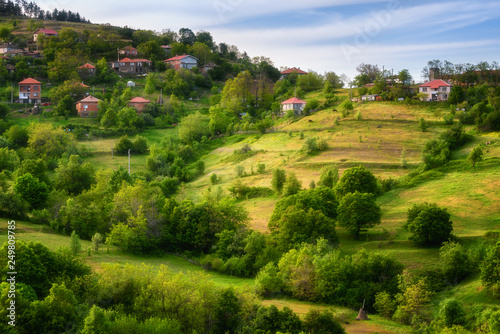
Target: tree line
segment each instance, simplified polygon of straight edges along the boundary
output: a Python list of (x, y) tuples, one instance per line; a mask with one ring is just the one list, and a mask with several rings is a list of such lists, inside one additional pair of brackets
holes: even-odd
[(77, 12), (67, 11), (64, 9), (59, 11), (56, 7), (53, 11), (44, 10), (40, 8), (37, 3), (24, 0), (14, 2), (10, 0), (0, 0), (0, 16), (25, 16), (42, 20), (47, 20), (62, 21), (82, 23), (91, 23), (83, 17)]

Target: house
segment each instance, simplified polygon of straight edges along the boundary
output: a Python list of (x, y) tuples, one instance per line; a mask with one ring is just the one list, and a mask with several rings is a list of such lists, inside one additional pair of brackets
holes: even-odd
[(77, 110), (80, 117), (93, 117), (97, 116), (98, 110), (98, 104), (101, 100), (89, 95), (89, 96), (77, 102), (76, 107)]
[(5, 67), (9, 74), (9, 75), (13, 74), (16, 70), (16, 67), (14, 65), (10, 64), (6, 64)]
[(125, 58), (113, 63), (112, 66), (116, 71), (125, 74), (131, 74), (135, 75), (144, 74), (150, 70), (152, 62), (146, 59), (135, 59)]
[(96, 73), (96, 67), (90, 64), (91, 63), (87, 63), (79, 67), (78, 68), (78, 73), (79, 73), (81, 77), (86, 78), (94, 76)]
[(33, 37), (35, 42), (37, 41), (39, 36), (41, 35), (50, 36), (58, 36), (58, 32), (52, 29), (39, 28), (33, 33)]
[(161, 45), (161, 47), (165, 52), (166, 55), (169, 55), (171, 52), (172, 47), (169, 45)]
[(41, 82), (38, 81), (32, 78), (27, 78), (20, 82), (19, 83), (19, 103), (41, 103)]
[(380, 101), (381, 99), (380, 95), (376, 94), (374, 95), (365, 95), (361, 96), (361, 100), (364, 101)]
[(200, 67), (200, 73), (203, 74), (207, 74), (209, 70), (211, 70), (217, 66), (215, 63), (210, 62)]
[(128, 102), (128, 106), (136, 109), (138, 113), (142, 113), (147, 106), (150, 102), (150, 101), (145, 99), (141, 97), (138, 97), (134, 98)]
[(124, 55), (128, 57), (131, 56), (135, 57), (138, 54), (137, 49), (130, 46), (126, 46), (125, 48), (119, 50), (119, 54), (122, 55)]
[(290, 74), (295, 73), (298, 75), (305, 75), (309, 73), (297, 68), (293, 67), (293, 68), (288, 69), (281, 72), (281, 79), (283, 79), (289, 76)]
[(437, 79), (432, 81), (425, 83), (419, 86), (419, 93), (423, 93), (427, 96), (421, 100), (425, 101), (447, 101), (451, 90), (452, 85), (440, 79)]
[(296, 115), (301, 115), (304, 108), (307, 103), (307, 102), (294, 97), (281, 103), (283, 113), (289, 110), (293, 110)]
[(9, 52), (13, 50), (17, 50), (18, 48), (18, 47), (9, 43), (5, 44), (1, 44), (0, 47), (0, 54), (4, 54)]
[(177, 70), (182, 68), (187, 69), (192, 69), (193, 67), (197, 67), (197, 63), (198, 59), (192, 56), (188, 55), (181, 55), (164, 60), (164, 62), (169, 64), (171, 65)]

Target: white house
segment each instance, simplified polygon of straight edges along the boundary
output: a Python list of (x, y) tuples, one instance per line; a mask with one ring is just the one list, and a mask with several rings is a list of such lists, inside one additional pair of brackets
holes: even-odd
[(180, 55), (182, 56), (177, 56), (164, 60), (164, 62), (169, 64), (171, 65), (177, 70), (181, 68), (188, 69), (192, 69), (193, 67), (197, 67), (197, 63), (198, 59), (197, 58), (190, 55)]
[(421, 100), (425, 101), (447, 101), (451, 90), (452, 85), (440, 79), (436, 79), (423, 84), (419, 86), (419, 93), (426, 94), (426, 97)]
[(296, 115), (298, 115), (302, 114), (302, 112), (307, 102), (294, 97), (281, 103), (283, 113), (289, 110), (293, 110)]

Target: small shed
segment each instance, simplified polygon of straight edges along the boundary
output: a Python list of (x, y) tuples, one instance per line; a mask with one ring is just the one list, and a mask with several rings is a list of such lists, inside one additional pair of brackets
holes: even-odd
[(128, 81), (127, 84), (128, 87), (134, 87), (137, 85), (132, 81)]
[(381, 95), (375, 94), (373, 95), (363, 95), (361, 98), (362, 101), (379, 101), (381, 99), (380, 96)]

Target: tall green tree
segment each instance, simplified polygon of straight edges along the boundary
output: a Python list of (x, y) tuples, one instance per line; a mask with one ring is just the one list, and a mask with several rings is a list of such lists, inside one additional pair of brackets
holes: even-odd
[(349, 193), (343, 197), (340, 201), (338, 209), (338, 218), (339, 225), (347, 229), (354, 235), (355, 239), (358, 239), (361, 232), (380, 224), (381, 214), (380, 208), (375, 201), (375, 195), (368, 193), (361, 193), (356, 191), (353, 193)]
[(409, 239), (420, 245), (439, 245), (449, 239), (453, 230), (452, 222), (450, 219), (450, 215), (445, 208), (441, 208), (434, 204), (424, 203), (418, 205), (416, 204), (408, 210), (407, 217), (407, 228), (410, 233)]
[(333, 166), (326, 166), (321, 169), (320, 174), (320, 179), (318, 182), (318, 186), (328, 187), (330, 188), (334, 188), (339, 180), (339, 175), (337, 167)]
[(73, 195), (78, 195), (84, 190), (88, 190), (94, 182), (95, 171), (93, 165), (87, 162), (82, 164), (79, 160), (81, 158), (77, 155), (71, 155), (68, 161), (61, 164), (56, 170), (56, 175), (54, 183), (55, 188), (66, 190)]
[(364, 166), (360, 165), (360, 166), (350, 168), (345, 170), (336, 186), (336, 192), (338, 197), (341, 198), (349, 193), (353, 193), (357, 191), (361, 193), (368, 193), (375, 194), (379, 193), (378, 188), (377, 180), (371, 171), (367, 170)]
[(14, 191), (20, 195), (22, 199), (29, 203), (34, 209), (39, 209), (45, 207), (49, 194), (49, 188), (44, 182), (40, 181), (31, 174), (28, 173), (23, 175), (16, 178), (14, 185)]
[(286, 181), (286, 171), (281, 169), (274, 169), (271, 183), (273, 188), (277, 194), (281, 194), (283, 190), (284, 185)]

